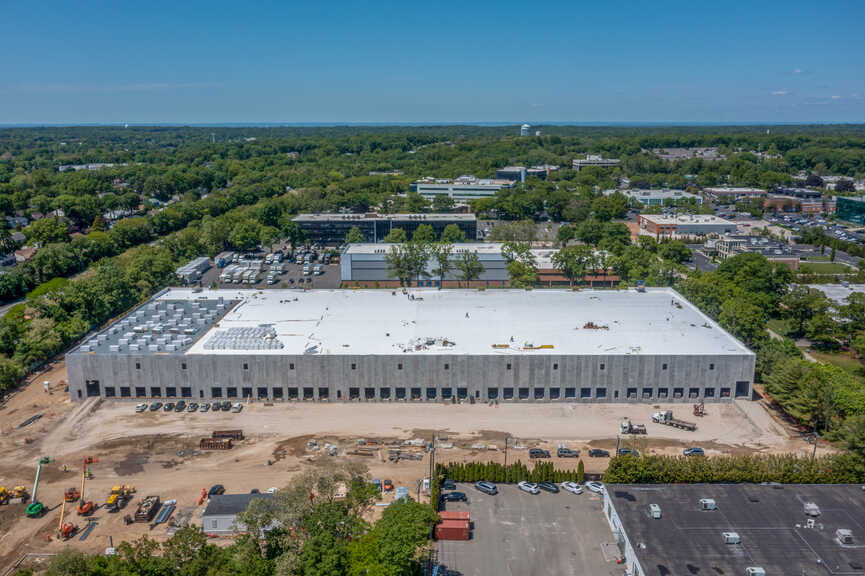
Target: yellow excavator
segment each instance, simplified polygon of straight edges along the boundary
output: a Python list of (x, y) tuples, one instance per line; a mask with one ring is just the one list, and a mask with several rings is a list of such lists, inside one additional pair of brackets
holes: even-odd
[(9, 491), (7, 490), (5, 486), (0, 485), (0, 505), (4, 504), (8, 501), (9, 495)]
[(105, 508), (110, 512), (116, 512), (125, 506), (135, 492), (134, 486), (128, 485), (118, 485), (113, 487), (109, 496), (105, 504)]

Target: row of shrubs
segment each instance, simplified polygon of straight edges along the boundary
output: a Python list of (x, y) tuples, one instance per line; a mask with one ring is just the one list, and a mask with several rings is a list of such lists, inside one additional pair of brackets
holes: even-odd
[(540, 482), (553, 482), (574, 481), (582, 483), (585, 475), (583, 463), (581, 459), (576, 470), (556, 470), (552, 462), (535, 462), (531, 470), (519, 460), (506, 466), (495, 462), (473, 462), (463, 463), (457, 462), (437, 466), (437, 477), (447, 478), (457, 482), (475, 482), (484, 480), (496, 483), (516, 483), (521, 481)]
[(857, 483), (865, 481), (865, 463), (854, 453), (847, 452), (812, 458), (793, 454), (702, 457), (648, 456), (637, 457), (632, 455), (614, 457), (603, 477), (604, 483), (749, 483), (774, 482), (790, 484)]

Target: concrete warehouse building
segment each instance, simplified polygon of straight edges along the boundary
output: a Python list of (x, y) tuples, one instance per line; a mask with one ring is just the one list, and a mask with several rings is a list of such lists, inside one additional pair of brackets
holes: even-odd
[(340, 245), (344, 243), (346, 236), (351, 228), (357, 227), (368, 242), (380, 242), (395, 228), (402, 228), (410, 238), (419, 225), (426, 224), (432, 227), (435, 233), (439, 236), (449, 224), (455, 224), (461, 229), (469, 241), (477, 238), (477, 217), (473, 214), (431, 213), (427, 214), (380, 214), (376, 213), (352, 214), (318, 213), (298, 215), (293, 219), (301, 228), (309, 242), (331, 245)]
[(475, 400), (600, 402), (719, 401), (751, 396), (755, 355), (672, 289), (606, 291), (524, 290), (207, 290), (183, 288), (167, 289), (66, 354), (68, 381), (72, 400), (80, 401), (88, 397), (217, 399), (429, 401)]
[[(422, 287), (471, 288), (494, 288), (510, 286), (510, 277), (507, 270), (507, 262), (502, 253), (503, 243), (460, 243), (453, 246), (453, 252), (449, 259), (453, 268), (445, 275), (443, 283), (435, 271), (438, 267), (436, 259), (431, 256), (426, 267), (429, 277), (411, 281), (412, 286)], [(342, 287), (399, 287), (399, 281), (388, 274), (387, 257), (395, 244), (373, 244), (365, 243), (347, 245), (340, 258)], [(531, 249), (537, 265), (537, 285), (546, 287), (569, 285), (569, 281), (553, 264), (552, 257), (557, 250), (549, 248)], [(484, 269), (478, 279), (463, 285), (457, 265), (464, 252), (476, 252)], [(610, 270), (594, 270), (585, 276), (584, 281), (591, 286), (613, 286), (621, 279)]]

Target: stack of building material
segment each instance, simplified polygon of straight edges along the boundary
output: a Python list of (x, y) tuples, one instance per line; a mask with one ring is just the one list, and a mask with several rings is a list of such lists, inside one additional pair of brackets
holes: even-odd
[(443, 511), (439, 513), (441, 520), (434, 528), (434, 536), (436, 540), (470, 540), (471, 525), (469, 512), (465, 511)]
[(200, 441), (200, 450), (227, 450), (232, 449), (233, 446), (231, 438), (202, 438)]
[(244, 440), (243, 431), (239, 429), (233, 430), (219, 430), (212, 432), (212, 439), (221, 439)]

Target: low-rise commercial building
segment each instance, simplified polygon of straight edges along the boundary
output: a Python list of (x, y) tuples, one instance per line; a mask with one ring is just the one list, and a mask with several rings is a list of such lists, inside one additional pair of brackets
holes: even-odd
[(702, 196), (677, 189), (613, 189), (605, 190), (602, 194), (609, 195), (617, 192), (635, 200), (648, 207), (671, 205), (694, 202), (698, 205), (702, 205), (703, 200)]
[(725, 236), (718, 238), (709, 238), (704, 245), (704, 251), (723, 260), (744, 253), (755, 253), (763, 255), (772, 263), (785, 265), (794, 271), (799, 270), (800, 258), (790, 245), (770, 238), (758, 236)]
[(513, 182), (525, 182), (526, 178), (535, 177), (545, 181), (550, 171), (558, 170), (558, 166), (552, 165), (540, 165), (527, 168), (523, 166), (509, 166), (496, 170), (495, 179), (500, 180), (509, 180)]
[(753, 198), (765, 198), (768, 192), (764, 189), (747, 187), (708, 187), (703, 189), (703, 192), (710, 196), (715, 201), (723, 202), (736, 201)]
[(495, 196), (499, 190), (515, 187), (515, 181), (508, 179), (480, 179), (474, 176), (465, 175), (454, 179), (440, 178), (423, 178), (411, 184), (411, 190), (416, 192), (425, 198), (432, 199), (440, 195), (446, 195), (456, 201), (467, 201)]
[(572, 163), (573, 169), (580, 172), (583, 168), (590, 167), (602, 167), (606, 168), (615, 167), (619, 165), (621, 161), (620, 159), (610, 158), (604, 158), (600, 155), (587, 155), (586, 158), (581, 158), (573, 159)]
[(406, 231), (409, 238), (422, 223), (431, 226), (438, 237), (449, 224), (455, 224), (465, 235), (469, 241), (477, 238), (477, 217), (473, 214), (442, 213), (420, 214), (380, 214), (376, 213), (350, 214), (318, 213), (317, 214), (301, 214), (293, 219), (300, 227), (308, 241), (325, 245), (342, 245), (348, 233), (354, 227), (358, 228), (367, 242), (380, 242), (395, 228), (400, 228)]
[(836, 215), (838, 219), (859, 225), (865, 225), (865, 196), (851, 197), (839, 196), (836, 201)]
[[(461, 243), (453, 245), (453, 251), (449, 259), (451, 267), (442, 280), (436, 272), (439, 263), (431, 255), (426, 267), (426, 274), (423, 278), (411, 280), (410, 284), (417, 287), (474, 288), (506, 287), (510, 285), (510, 277), (507, 270), (507, 262), (502, 253), (502, 243)], [(399, 282), (388, 270), (387, 257), (394, 245), (365, 243), (346, 246), (340, 258), (342, 287), (399, 287)], [(552, 258), (556, 249), (540, 248), (532, 250), (537, 266), (537, 285), (547, 287), (568, 285), (569, 281), (553, 264)], [(457, 264), (465, 252), (476, 252), (483, 269), (478, 279), (463, 283)], [(591, 286), (613, 286), (621, 280), (611, 269), (603, 270), (590, 270), (582, 281)]]
[(824, 195), (821, 191), (805, 188), (777, 187), (773, 193), (767, 196), (765, 207), (785, 211), (799, 211), (814, 214), (825, 213), (830, 214), (837, 211), (837, 203), (835, 197), (830, 195)]
[(711, 215), (696, 215), (690, 214), (669, 216), (665, 215), (659, 215), (639, 214), (638, 221), (641, 233), (652, 235), (657, 239), (702, 236), (713, 234), (723, 235), (736, 233), (737, 228), (736, 223)]
[(606, 484), (604, 492), (604, 515), (624, 555), (624, 570), (634, 576), (725, 575), (733, 576), (824, 575), (865, 576), (865, 532), (860, 521), (865, 515), (865, 501), (861, 485), (800, 485), (762, 484), (665, 484), (643, 485)]

